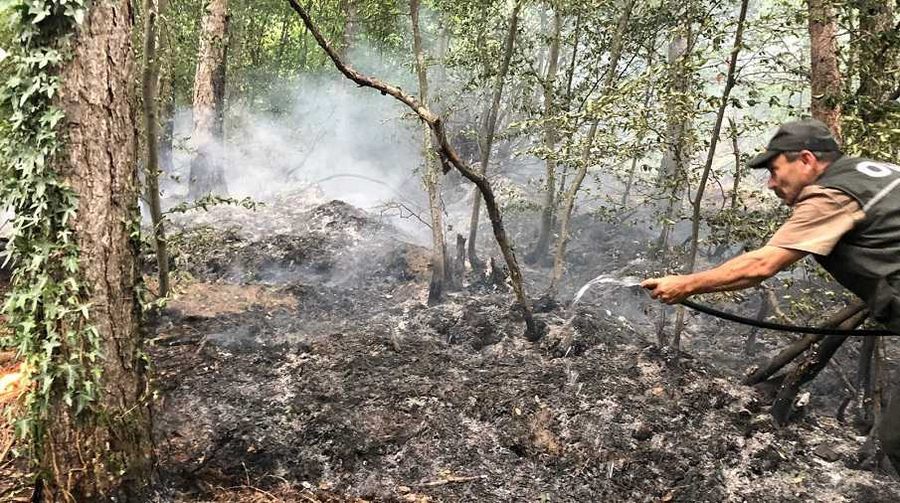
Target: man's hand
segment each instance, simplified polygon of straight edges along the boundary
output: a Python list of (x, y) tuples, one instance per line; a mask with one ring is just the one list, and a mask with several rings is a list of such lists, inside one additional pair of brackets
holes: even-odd
[(652, 298), (657, 299), (667, 304), (677, 304), (695, 292), (690, 286), (690, 281), (689, 276), (674, 275), (664, 277), (647, 279), (641, 282), (640, 286), (648, 290)]
[(690, 295), (714, 292), (738, 290), (754, 286), (807, 255), (805, 251), (782, 248), (774, 246), (765, 246), (759, 249), (745, 253), (709, 270), (686, 275), (673, 275), (657, 278), (651, 278), (641, 282), (641, 286), (649, 291), (653, 298), (669, 304), (679, 303)]

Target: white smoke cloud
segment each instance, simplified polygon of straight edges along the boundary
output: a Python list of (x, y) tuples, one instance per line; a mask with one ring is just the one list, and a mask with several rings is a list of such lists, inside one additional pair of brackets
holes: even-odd
[[(418, 212), (427, 222), (427, 199), (420, 179), (422, 130), (419, 122), (411, 118), (399, 104), (367, 89), (361, 89), (339, 76), (317, 76), (307, 75), (296, 79), (276, 96), (270, 96), (268, 101), (289, 104), (278, 112), (267, 112), (241, 104), (230, 107), (226, 124), (226, 137), (218, 153), (225, 161), (225, 176), (230, 196), (238, 198), (249, 197), (261, 202), (272, 201), (277, 195), (317, 185), (325, 199), (338, 199), (377, 213), (384, 203), (399, 202), (409, 209)], [(175, 132), (174, 175), (163, 186), (165, 205), (177, 204), (187, 193), (187, 183), (192, 153), (188, 147), (192, 126), (190, 109), (182, 109), (176, 114)], [(390, 221), (419, 240), (427, 241), (428, 229), (416, 218), (395, 218)]]

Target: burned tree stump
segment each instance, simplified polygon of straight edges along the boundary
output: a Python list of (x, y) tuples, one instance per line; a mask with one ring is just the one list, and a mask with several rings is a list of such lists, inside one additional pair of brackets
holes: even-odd
[(786, 424), (789, 420), (794, 408), (794, 401), (802, 385), (812, 380), (827, 364), (830, 359), (849, 336), (827, 336), (816, 344), (811, 353), (798, 364), (785, 379), (771, 408), (771, 413), (777, 424), (782, 425)]
[(490, 257), (490, 271), (488, 277), (488, 282), (500, 290), (507, 290), (508, 287), (506, 281), (508, 274), (508, 270), (503, 265), (499, 263), (495, 257)]
[(755, 385), (767, 380), (805, 351), (811, 346), (822, 339), (825, 336), (817, 335), (806, 335), (785, 348), (763, 366), (758, 367), (744, 379), (743, 384), (748, 385)]
[(462, 285), (465, 274), (466, 248), (466, 238), (462, 235), (457, 233), (456, 242), (456, 256), (453, 271), (454, 276), (456, 277), (460, 285)]
[(872, 364), (875, 353), (877, 338), (873, 337), (868, 337), (863, 340), (858, 362), (856, 383), (857, 387), (857, 392), (855, 398), (856, 402), (854, 418), (857, 424), (867, 430), (873, 425), (873, 406), (874, 382), (872, 368)]
[[(824, 336), (818, 335), (807, 335), (784, 349), (768, 362), (754, 370), (744, 379), (743, 384), (748, 385), (756, 385), (768, 379), (799, 356), (811, 346), (821, 340)], [(866, 306), (860, 301), (856, 301), (837, 312), (827, 320), (818, 326), (822, 328), (834, 328), (840, 326), (864, 310)]]
[[(845, 335), (829, 335), (820, 340), (807, 355), (786, 377), (772, 405), (771, 413), (777, 424), (782, 425), (787, 423), (791, 416), (795, 399), (802, 385), (814, 379), (827, 364), (836, 352), (849, 336)], [(846, 329), (853, 329), (860, 325), (868, 316), (868, 311), (863, 309), (840, 324), (837, 328)]]

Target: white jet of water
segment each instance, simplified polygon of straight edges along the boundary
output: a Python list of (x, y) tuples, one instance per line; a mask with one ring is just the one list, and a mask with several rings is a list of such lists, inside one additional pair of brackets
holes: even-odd
[(640, 279), (633, 276), (627, 276), (620, 278), (616, 278), (608, 274), (603, 274), (591, 280), (579, 289), (573, 299), (572, 305), (573, 307), (592, 286), (600, 284), (609, 284), (620, 287), (634, 287), (640, 285)]

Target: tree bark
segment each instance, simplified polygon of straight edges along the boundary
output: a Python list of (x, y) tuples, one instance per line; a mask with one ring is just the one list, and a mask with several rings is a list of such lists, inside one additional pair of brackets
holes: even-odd
[(848, 336), (824, 336), (813, 348), (807, 358), (800, 362), (797, 367), (787, 375), (771, 408), (771, 413), (777, 424), (782, 425), (787, 423), (794, 408), (794, 401), (802, 385), (813, 379), (826, 365)]
[[(786, 377), (781, 386), (771, 409), (771, 413), (777, 424), (783, 425), (788, 422), (793, 411), (795, 399), (802, 385), (814, 379), (818, 374), (828, 363), (832, 357), (849, 336), (843, 335), (826, 336), (816, 343), (810, 352)], [(866, 309), (854, 315), (837, 327), (843, 329), (854, 329), (864, 322), (869, 313)]]
[[(668, 96), (665, 104), (667, 120), (666, 129), (666, 137), (667, 147), (662, 162), (657, 185), (660, 189), (669, 191), (668, 197), (664, 198), (659, 209), (662, 216), (660, 233), (655, 246), (658, 254), (664, 253), (668, 246), (669, 234), (673, 226), (673, 219), (676, 206), (680, 206), (687, 169), (686, 165), (690, 156), (686, 137), (691, 125), (689, 118), (685, 117), (683, 108), (675, 97)], [(690, 81), (686, 68), (685, 61), (689, 55), (690, 35), (678, 31), (673, 37), (669, 44), (667, 56), (671, 86), (670, 94), (677, 95), (685, 94), (689, 91)]]
[[(735, 165), (732, 188), (730, 196), (730, 208), (732, 215), (727, 224), (724, 236), (730, 236), (733, 227), (732, 220), (737, 214), (737, 210), (739, 199), (740, 184), (743, 174), (739, 144), (738, 129), (736, 124), (732, 118), (729, 118), (729, 126), (728, 130), (732, 146), (732, 153), (735, 161)], [(712, 258), (719, 258), (731, 245), (728, 241), (724, 241), (716, 247), (712, 254)]]
[[(760, 295), (760, 306), (755, 317), (756, 321), (764, 321), (769, 315), (772, 310), (772, 306), (769, 300), (768, 290), (763, 285), (757, 288)], [(757, 342), (757, 336), (760, 330), (758, 327), (753, 327), (748, 334), (744, 348), (744, 353), (748, 355), (753, 354), (756, 348)]]
[(842, 79), (838, 65), (836, 33), (837, 23), (834, 13), (832, 0), (807, 0), (809, 21), (811, 67), (810, 72), (811, 91), (812, 95), (810, 110), (812, 116), (828, 125), (839, 144), (842, 143), (841, 121)]
[[(642, 116), (642, 126), (637, 132), (637, 144), (643, 143), (647, 130), (646, 123), (650, 108), (650, 101), (652, 94), (652, 85), (647, 84), (644, 94), (643, 108), (641, 112)], [(636, 154), (632, 160), (622, 197), (621, 204), (623, 209), (627, 207), (634, 181), (640, 156)], [(654, 56), (656, 50), (652, 42), (648, 48), (647, 63), (647, 67), (652, 67)]]
[(164, 11), (167, 0), (143, 0), (144, 24), (142, 85), (145, 144), (145, 160), (144, 164), (146, 188), (145, 197), (150, 211), (158, 270), (158, 295), (164, 298), (169, 292), (169, 270), (167, 244), (161, 207), (158, 177), (160, 171), (159, 154), (159, 117), (158, 88), (160, 68), (160, 60), (157, 49), (158, 35), (158, 19), (160, 12)]
[(525, 337), (535, 342), (542, 334), (534, 319), (531, 301), (527, 296), (521, 271), (506, 232), (501, 213), (489, 180), (462, 160), (448, 139), (443, 120), (415, 98), (397, 87), (360, 73), (346, 64), (328, 43), (313, 23), (305, 9), (295, 0), (287, 0), (292, 8), (301, 18), (318, 43), (339, 71), (359, 86), (372, 88), (401, 102), (418, 115), (431, 129), (437, 142), (436, 146), (446, 169), (454, 169), (477, 186), (484, 201), (492, 226), (495, 238), (509, 270), (510, 280), (526, 326)]
[(556, 145), (558, 140), (557, 127), (553, 120), (556, 113), (556, 80), (559, 63), (560, 43), (562, 27), (562, 16), (558, 9), (554, 9), (553, 29), (548, 56), (548, 65), (543, 84), (543, 107), (544, 129), (543, 140), (546, 158), (545, 163), (545, 191), (539, 232), (537, 241), (532, 251), (526, 258), (527, 263), (536, 263), (545, 257), (549, 249), (551, 233), (554, 226), (556, 203), (555, 199), (556, 157)]
[(173, 144), (174, 140), (175, 108), (175, 95), (172, 80), (171, 71), (167, 71), (161, 76), (159, 86), (161, 99), (160, 103), (162, 107), (161, 117), (162, 125), (159, 142), (159, 167), (161, 172), (165, 174), (172, 173), (174, 169), (174, 148)]
[(136, 174), (136, 118), (132, 106), (134, 79), (132, 35), (133, 13), (128, 0), (109, 0), (92, 3), (73, 39), (69, 59), (61, 71), (57, 105), (65, 112), (63, 149), (55, 162), (62, 178), (79, 197), (77, 213), (71, 222), (73, 238), (80, 251), (79, 268), (83, 283), (89, 290), (90, 322), (97, 330), (103, 355), (93, 362), (85, 358), (76, 364), (99, 367), (98, 397), (92, 408), (75, 417), (73, 408), (62, 401), (63, 382), (58, 382), (52, 394), (48, 429), (39, 456), (43, 474), (43, 501), (94, 501), (107, 498), (130, 499), (148, 484), (153, 466), (147, 378), (139, 329), (140, 310), (136, 290), (140, 277), (137, 265), (138, 241), (131, 234), (131, 224), (139, 218), (137, 203), (139, 191)]
[(859, 424), (867, 427), (872, 425), (872, 401), (874, 388), (874, 384), (872, 368), (872, 363), (875, 353), (877, 337), (867, 337), (862, 340), (858, 362), (856, 386), (857, 394), (855, 398), (857, 403), (856, 412), (856, 419)]
[[(487, 169), (490, 161), (499, 110), (505, 82), (509, 68), (517, 34), (518, 18), (522, 3), (521, 0), (516, 0), (511, 15), (505, 40), (502, 58), (493, 86), (491, 102), (485, 122), (480, 163), (480, 173), (482, 177), (487, 177)], [(473, 194), (473, 203), (468, 241), (468, 255), (470, 264), (474, 272), (481, 275), (486, 267), (477, 255), (476, 245), (480, 215), (481, 199), (476, 188)]]
[[(443, 222), (440, 195), (440, 184), (441, 168), (437, 160), (433, 158), (432, 135), (430, 128), (426, 125), (423, 132), (423, 143), (425, 172), (423, 176), (425, 187), (428, 195), (432, 237), (432, 273), (429, 289), (428, 304), (432, 305), (441, 302), (444, 296), (446, 269), (445, 244), (443, 232)], [(419, 23), (419, 0), (410, 0), (409, 4), (412, 27), (415, 63), (419, 87), (419, 99), (423, 106), (428, 106), (428, 86), (427, 71)]]
[[(900, 50), (897, 46), (898, 37), (894, 19), (894, 6), (891, 2), (883, 0), (856, 0), (849, 5), (858, 8), (859, 25), (853, 41), (858, 59), (859, 86), (856, 92), (860, 115), (865, 123), (876, 123), (882, 120), (887, 109), (886, 104), (891, 100), (891, 93), (896, 89), (900, 70)], [(869, 155), (866, 151), (866, 143), (862, 141), (863, 155)]]
[(357, 4), (357, 0), (342, 0), (342, 5), (344, 16), (344, 21), (342, 37), (339, 54), (343, 57), (347, 57), (349, 52), (355, 45), (358, 37), (359, 25), (359, 13)]
[[(600, 120), (599, 114), (595, 111), (595, 117), (584, 140), (578, 170), (566, 194), (561, 216), (559, 235), (554, 257), (554, 265), (549, 286), (547, 292), (547, 296), (556, 297), (562, 279), (571, 218), (578, 191), (586, 175), (591, 159), (591, 150)], [(614, 80), (617, 75), (616, 71), (622, 50), (625, 33), (628, 27), (635, 0), (627, 0), (620, 15), (610, 48), (608, 66), (601, 89), (601, 96), (609, 93), (614, 86)]]
[(223, 137), (224, 103), (227, 37), (228, 31), (227, 0), (208, 0), (202, 20), (197, 69), (195, 75), (193, 101), (193, 122), (192, 145), (196, 153), (191, 161), (188, 198), (194, 200), (210, 194), (228, 194), (224, 174)]

